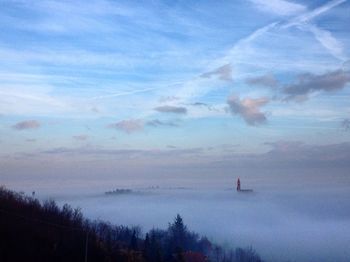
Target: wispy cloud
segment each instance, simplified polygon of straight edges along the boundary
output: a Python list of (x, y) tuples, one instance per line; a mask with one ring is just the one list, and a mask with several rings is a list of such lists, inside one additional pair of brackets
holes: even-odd
[(342, 66), (343, 70), (348, 71), (350, 71), (350, 60), (348, 60), (344, 62)]
[(26, 120), (28, 121), (23, 121), (19, 122), (12, 126), (14, 129), (19, 130), (37, 129), (42, 125), (36, 120)]
[(347, 119), (343, 119), (340, 124), (341, 128), (346, 131), (350, 131), (350, 119), (346, 118)]
[(345, 54), (344, 53), (344, 49), (342, 43), (335, 38), (332, 34), (332, 33), (326, 30), (320, 28), (314, 25), (308, 24), (306, 25), (302, 25), (298, 26), (299, 28), (303, 30), (310, 31), (321, 44), (322, 46), (328, 50), (331, 55), (340, 60), (345, 61), (347, 58)]
[(44, 150), (40, 152), (41, 154), (56, 155), (109, 155), (118, 155), (127, 156), (131, 154), (138, 154), (144, 152), (144, 150), (132, 149), (123, 149), (111, 150), (98, 148), (88, 147), (71, 148), (65, 147), (59, 147), (55, 148)]
[(206, 103), (200, 102), (196, 102), (191, 104), (193, 106), (197, 106), (201, 107), (202, 106), (206, 107), (210, 106)]
[(154, 108), (154, 110), (163, 113), (167, 113), (182, 114), (186, 114), (187, 112), (187, 108), (183, 107), (176, 106), (164, 105), (165, 106), (161, 106)]
[(325, 166), (329, 168), (338, 166), (349, 166), (350, 154), (350, 143), (343, 143), (323, 145), (311, 145), (296, 141), (280, 141), (276, 143), (271, 143), (272, 149), (267, 153), (261, 157), (269, 161), (273, 160), (280, 164), (292, 166), (297, 164), (299, 166), (312, 166), (316, 167)]
[(47, 87), (37, 88), (27, 84), (26, 88), (15, 86), (6, 86), (5, 84), (0, 92), (0, 112), (8, 114), (30, 115), (39, 114), (48, 114), (54, 112), (65, 112), (73, 109), (63, 98), (54, 97), (47, 91), (51, 89)]
[(299, 141), (294, 141), (278, 140), (280, 141), (272, 142), (266, 142), (263, 144), (272, 147), (272, 150), (280, 152), (288, 152), (298, 150), (305, 145), (303, 142)]
[(282, 25), (282, 28), (288, 28), (292, 26), (297, 26), (299, 29), (311, 32), (314, 36), (317, 41), (328, 50), (331, 55), (340, 60), (345, 61), (347, 58), (344, 52), (343, 46), (340, 41), (335, 38), (332, 33), (328, 31), (310, 23), (312, 19), (322, 14), (343, 3), (347, 0), (333, 0), (311, 11), (300, 14), (302, 15), (297, 16), (290, 20), (286, 23)]
[(146, 125), (154, 127), (177, 127), (179, 126), (178, 121), (164, 121), (157, 119), (152, 119), (154, 120), (150, 120), (146, 122)]
[(215, 69), (212, 71), (207, 72), (200, 75), (203, 78), (211, 78), (212, 76), (216, 76), (221, 80), (228, 81), (232, 81), (232, 68), (230, 64), (225, 64), (227, 65), (220, 66), (219, 68)]
[(259, 154), (239, 154), (230, 154), (220, 160), (215, 159), (213, 162), (209, 162), (208, 165), (212, 167), (215, 165), (222, 168), (224, 166), (228, 168), (239, 167), (247, 167), (260, 169), (263, 167), (271, 168), (271, 167), (296, 168), (311, 168), (309, 167), (318, 168), (338, 168), (342, 167), (349, 168), (350, 164), (350, 143), (341, 143), (321, 145), (313, 144), (307, 144), (297, 141), (277, 141), (279, 142), (264, 143), (272, 147), (268, 152)]
[(211, 105), (207, 103), (201, 102), (193, 102), (195, 103), (191, 103), (187, 105), (197, 108), (204, 108), (208, 110), (208, 111), (219, 112), (222, 110), (218, 108)]
[(267, 87), (272, 88), (274, 88), (278, 86), (278, 82), (276, 78), (275, 78), (273, 74), (267, 74), (265, 75), (258, 76), (254, 77), (251, 77), (246, 79), (245, 82), (250, 85)]
[[(18, 10), (28, 10), (37, 13), (37, 19), (33, 20), (32, 23), (25, 23), (29, 19), (21, 16), (22, 22), (15, 25), (22, 30), (40, 32), (62, 34), (71, 34), (74, 32), (88, 32), (94, 29), (96, 29), (107, 32), (113, 30), (113, 26), (101, 18), (110, 15), (114, 15), (126, 17), (133, 17), (136, 12), (124, 6), (106, 1), (92, 1), (88, 3), (85, 3), (78, 1), (73, 4), (69, 2), (51, 1), (42, 1), (29, 4), (25, 1), (21, 1), (12, 6)], [(10, 15), (7, 20), (12, 21)], [(71, 19), (65, 19), (68, 15)]]
[(185, 158), (189, 156), (200, 156), (205, 150), (199, 147), (195, 148), (187, 148), (167, 147), (167, 149), (107, 149), (96, 147), (85, 146), (85, 147), (72, 148), (66, 147), (59, 147), (45, 150), (38, 152), (40, 156), (41, 155), (55, 155), (68, 156), (75, 155), (80, 157), (92, 155), (97, 156), (117, 156), (123, 160), (135, 160), (135, 158), (146, 160), (151, 160), (159, 164), (159, 159), (167, 159), (173, 161), (175, 156), (178, 158)]
[(290, 1), (280, 0), (271, 0), (267, 1), (261, 0), (250, 0), (257, 8), (265, 12), (273, 13), (275, 14), (284, 16), (297, 14), (306, 10), (306, 7), (303, 5), (295, 3)]
[(86, 135), (82, 135), (84, 134), (80, 135), (77, 135), (73, 136), (73, 140), (74, 139), (78, 141), (86, 141), (89, 137)]
[(90, 99), (101, 99), (117, 97), (123, 96), (134, 95), (132, 94), (143, 93), (148, 92), (157, 89), (155, 88), (145, 88), (141, 89), (136, 89), (128, 91), (120, 92), (104, 95), (93, 97)]
[(310, 11), (303, 13), (300, 15), (295, 17), (287, 22), (284, 26), (285, 27), (289, 27), (291, 26), (303, 24), (310, 21), (316, 17), (322, 14), (339, 5), (347, 1), (345, 0), (332, 0)]
[[(304, 143), (299, 141), (294, 141), (283, 140), (275, 142), (267, 142), (263, 145), (270, 147), (267, 151), (260, 153), (244, 153), (239, 150), (233, 150), (232, 145), (228, 149), (222, 148), (219, 155), (212, 150), (200, 147), (186, 148), (181, 148), (171, 145), (168, 146), (164, 149), (107, 149), (99, 147), (80, 147), (76, 148), (64, 147), (59, 147), (43, 150), (31, 155), (31, 157), (42, 157), (60, 156), (63, 161), (68, 161), (74, 157), (81, 159), (86, 159), (90, 156), (96, 157), (101, 156), (104, 160), (104, 164), (112, 160), (115, 165), (117, 159), (119, 164), (135, 165), (135, 163), (143, 163), (143, 166), (164, 166), (181, 167), (182, 170), (192, 166), (204, 168), (229, 168), (232, 172), (232, 168), (248, 167), (261, 169), (263, 167), (271, 168), (278, 167), (290, 168), (321, 167), (331, 168), (350, 167), (350, 143), (337, 143), (321, 145)], [(21, 158), (28, 158), (28, 155), (23, 154)]]
[(321, 91), (330, 92), (339, 90), (344, 88), (350, 81), (350, 72), (340, 69), (338, 70), (318, 75), (309, 73), (307, 74), (303, 74), (298, 76), (298, 80), (293, 84), (285, 86), (284, 93), (287, 95), (286, 100), (293, 100), (302, 101), (308, 98), (308, 95), (314, 92)]
[(164, 96), (160, 98), (159, 97), (159, 102), (163, 103), (176, 101), (180, 99), (179, 97), (173, 96)]
[(229, 106), (229, 111), (234, 115), (238, 115), (242, 117), (248, 125), (256, 126), (265, 123), (267, 120), (266, 114), (260, 111), (260, 107), (261, 107), (265, 105), (270, 101), (266, 98), (259, 98), (255, 99), (251, 98), (245, 98), (241, 100), (240, 98), (235, 96), (232, 96), (228, 98), (227, 103)]
[(144, 127), (144, 122), (138, 119), (131, 119), (129, 120), (123, 120), (116, 123), (109, 124), (108, 127), (111, 128), (119, 130), (129, 134), (136, 132), (142, 131)]

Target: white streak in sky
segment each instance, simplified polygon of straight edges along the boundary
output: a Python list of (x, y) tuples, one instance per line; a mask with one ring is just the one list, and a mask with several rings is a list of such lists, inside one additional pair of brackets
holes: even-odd
[(322, 14), (339, 5), (347, 1), (345, 0), (333, 0), (309, 12), (307, 12), (290, 20), (287, 24), (284, 25), (285, 28), (287, 28), (291, 26), (297, 25), (308, 22), (314, 18)]
[(321, 45), (327, 49), (331, 55), (340, 60), (344, 61), (348, 60), (344, 54), (343, 45), (328, 31), (320, 28), (314, 25), (309, 24), (309, 25), (299, 27), (302, 29), (305, 29), (313, 33), (314, 37), (319, 41)]
[(278, 15), (291, 15), (305, 11), (306, 8), (303, 5), (287, 1), (281, 0), (268, 0), (270, 1), (262, 0), (249, 0), (254, 4), (255, 4), (257, 8), (263, 11), (268, 12), (274, 13)]
[[(240, 60), (241, 57), (246, 55), (243, 50), (251, 48), (251, 44), (253, 41), (267, 33), (273, 29), (286, 29), (293, 26), (296, 26), (300, 29), (304, 28), (311, 32), (315, 37), (329, 52), (333, 56), (341, 60), (346, 60), (341, 43), (337, 39), (333, 37), (331, 33), (323, 29), (321, 29), (316, 26), (307, 24), (307, 22), (337, 6), (345, 2), (347, 0), (333, 0), (313, 10), (292, 18), (285, 23), (279, 22), (273, 22), (256, 30), (246, 37), (240, 40), (231, 48), (226, 56), (215, 61), (211, 64), (213, 65), (207, 71), (211, 71), (225, 64), (235, 63), (235, 62)], [(195, 78), (185, 82), (176, 94), (176, 96), (183, 98), (183, 102), (197, 96), (205, 94), (211, 91), (214, 86), (210, 87), (203, 87), (203, 83), (199, 80)], [(237, 68), (233, 67), (234, 74), (239, 72), (235, 72)]]
[(345, 2), (347, 0), (333, 0), (324, 5), (321, 6), (309, 12), (303, 14), (292, 19), (287, 23), (282, 26), (282, 28), (288, 28), (292, 26), (297, 26), (299, 29), (308, 31), (312, 33), (317, 41), (319, 41), (321, 45), (327, 49), (331, 55), (340, 60), (345, 61), (347, 60), (347, 57), (345, 56), (342, 44), (328, 31), (320, 28), (314, 25), (307, 23), (316, 17)]
[(143, 88), (145, 89), (141, 89), (129, 91), (121, 92), (105, 95), (92, 97), (91, 99), (102, 99), (116, 97), (131, 95), (133, 94), (140, 93), (148, 92), (159, 88)]

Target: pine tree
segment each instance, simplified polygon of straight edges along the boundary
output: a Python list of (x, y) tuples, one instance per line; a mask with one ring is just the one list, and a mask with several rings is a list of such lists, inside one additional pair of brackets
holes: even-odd
[(182, 217), (178, 213), (173, 223), (169, 225), (168, 232), (170, 233), (169, 246), (170, 250), (168, 250), (172, 253), (174, 253), (180, 248), (181, 250), (185, 250), (188, 248), (187, 245), (187, 233), (188, 235), (187, 227), (184, 225)]
[(151, 249), (150, 251), (151, 246), (150, 243), (149, 234), (147, 233), (145, 237), (143, 249), (143, 256), (146, 261), (149, 261), (150, 259), (150, 253)]
[(136, 232), (134, 229), (132, 235), (130, 242), (129, 248), (133, 250), (137, 250), (138, 249), (137, 242)]

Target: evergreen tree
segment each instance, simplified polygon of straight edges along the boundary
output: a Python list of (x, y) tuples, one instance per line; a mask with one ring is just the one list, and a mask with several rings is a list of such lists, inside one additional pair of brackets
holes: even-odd
[(182, 218), (178, 213), (173, 223), (169, 225), (168, 231), (169, 233), (169, 253), (171, 254), (175, 254), (178, 249), (185, 250), (188, 248), (187, 241), (187, 237), (188, 233), (187, 228), (184, 224)]
[(143, 247), (143, 253), (142, 251), (143, 256), (146, 261), (150, 260), (150, 242), (149, 235), (147, 232), (146, 234)]
[(133, 231), (130, 242), (129, 249), (136, 250), (138, 249), (137, 241), (136, 230), (133, 230)]
[(162, 254), (162, 248), (160, 244), (158, 238), (157, 240), (157, 235), (154, 230), (151, 231), (150, 249), (149, 255), (150, 257), (149, 261), (161, 262), (163, 261)]

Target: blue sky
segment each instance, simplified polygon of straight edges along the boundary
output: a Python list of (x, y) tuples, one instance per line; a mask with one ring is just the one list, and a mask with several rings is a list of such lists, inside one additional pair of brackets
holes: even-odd
[(350, 159), (350, 105), (349, 100), (350, 88), (350, 2), (345, 0), (315, 1), (253, 0), (243, 1), (154, 1), (0, 1), (0, 154), (4, 163), (12, 163), (14, 168), (26, 163), (39, 166), (41, 161), (59, 161), (108, 159), (128, 165), (156, 163), (167, 165), (201, 164), (239, 161), (243, 158), (252, 161), (271, 158), (274, 153), (287, 161), (297, 161), (302, 154), (308, 164), (326, 160), (345, 163)]

